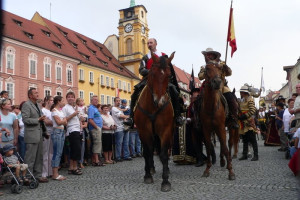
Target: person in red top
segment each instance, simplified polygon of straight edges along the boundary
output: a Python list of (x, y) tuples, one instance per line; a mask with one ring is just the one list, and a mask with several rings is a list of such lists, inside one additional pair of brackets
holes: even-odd
[[(130, 114), (130, 118), (129, 118), (123, 123), (126, 125), (132, 126), (133, 124), (133, 116), (134, 112), (133, 111), (137, 100), (141, 92), (145, 86), (147, 82), (147, 77), (148, 73), (152, 66), (153, 62), (152, 58), (151, 57), (151, 53), (155, 54), (158, 57), (164, 56), (169, 57), (164, 53), (160, 52), (156, 50), (157, 43), (156, 39), (152, 38), (150, 38), (147, 43), (148, 49), (150, 50), (148, 54), (144, 55), (141, 61), (139, 69), (139, 73), (143, 76), (143, 78), (140, 83), (134, 86), (134, 92), (131, 97), (131, 101), (130, 110), (132, 111)], [(183, 120), (180, 115), (179, 94), (180, 91), (173, 66), (170, 64), (171, 71), (171, 75), (169, 85), (169, 92), (171, 99), (174, 111), (176, 125), (180, 127), (183, 123)]]

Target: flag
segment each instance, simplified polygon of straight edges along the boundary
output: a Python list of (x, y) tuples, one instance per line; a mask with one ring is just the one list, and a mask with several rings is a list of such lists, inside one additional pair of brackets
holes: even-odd
[(190, 79), (189, 86), (190, 91), (193, 91), (191, 90), (195, 88), (195, 84), (194, 75), (193, 69), (192, 67), (192, 71)]
[(237, 49), (235, 34), (234, 24), (233, 15), (233, 9), (231, 6), (230, 11), (229, 21), (228, 32), (227, 41), (231, 47), (231, 56), (232, 58), (233, 54)]
[(262, 67), (261, 80), (261, 87), (259, 88), (261, 88), (264, 93), (265, 91), (265, 87), (263, 77), (263, 69)]

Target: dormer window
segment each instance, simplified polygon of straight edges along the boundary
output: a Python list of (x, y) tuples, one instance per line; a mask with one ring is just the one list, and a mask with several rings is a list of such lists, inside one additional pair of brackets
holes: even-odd
[(51, 37), (50, 36), (51, 33), (47, 31), (43, 30), (42, 31), (47, 37)]
[(61, 44), (57, 43), (53, 41), (53, 44), (59, 48), (60, 50), (61, 48)]
[(22, 22), (14, 19), (13, 20), (18, 26), (22, 26)]
[(108, 60), (111, 61), (112, 59), (112, 58), (106, 55), (105, 55)]
[(63, 34), (63, 36), (67, 38), (68, 33), (62, 30), (58, 27), (57, 27), (59, 31)]
[(87, 59), (85, 60), (90, 60), (90, 56), (87, 55), (80, 52), (78, 53), (82, 56), (83, 56), (83, 58)]
[(96, 51), (91, 49), (88, 47), (87, 47), (92, 54), (95, 55), (96, 55)]
[(78, 45), (70, 40), (68, 40), (72, 46), (76, 49), (78, 48)]
[(33, 39), (33, 37), (34, 35), (30, 33), (24, 31), (24, 33), (29, 39)]
[(99, 58), (97, 58), (104, 66), (108, 66), (108, 63)]

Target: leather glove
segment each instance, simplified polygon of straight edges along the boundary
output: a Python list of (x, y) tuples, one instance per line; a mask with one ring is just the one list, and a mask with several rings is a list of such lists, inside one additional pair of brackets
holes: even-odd
[(243, 114), (237, 118), (240, 120), (246, 120), (247, 118), (248, 117), (244, 114)]
[(142, 76), (147, 76), (149, 72), (149, 70), (145, 68), (141, 70), (140, 73)]

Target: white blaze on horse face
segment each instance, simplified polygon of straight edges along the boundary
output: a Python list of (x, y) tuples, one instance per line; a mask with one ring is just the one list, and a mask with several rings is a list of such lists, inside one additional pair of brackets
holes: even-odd
[(163, 105), (165, 102), (165, 95), (161, 97), (158, 103), (159, 106), (163, 106)]
[(161, 68), (161, 72), (164, 76), (164, 72)]

